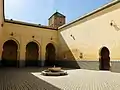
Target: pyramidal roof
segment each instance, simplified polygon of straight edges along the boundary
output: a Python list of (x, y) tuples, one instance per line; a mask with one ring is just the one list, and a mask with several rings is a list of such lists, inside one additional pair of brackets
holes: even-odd
[(64, 15), (56, 11), (49, 19), (54, 16), (65, 17)]

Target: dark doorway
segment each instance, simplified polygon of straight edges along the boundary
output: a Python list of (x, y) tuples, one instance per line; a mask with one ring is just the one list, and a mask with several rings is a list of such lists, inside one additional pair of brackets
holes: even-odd
[(107, 47), (103, 47), (100, 49), (99, 56), (99, 69), (102, 70), (110, 70), (110, 55), (109, 57), (110, 54), (109, 49)]
[(39, 54), (39, 49), (38, 45), (34, 42), (31, 42), (27, 44), (26, 49), (26, 66), (38, 66), (38, 62)]
[(46, 57), (45, 65), (48, 66), (54, 66), (55, 65), (55, 61), (56, 57), (55, 48), (53, 44), (52, 43), (48, 43), (50, 44), (47, 44), (46, 49), (46, 53), (45, 57)]
[(2, 58), (2, 62), (1, 60), (3, 66), (14, 66), (14, 67), (18, 66), (17, 53), (18, 46), (16, 42), (12, 40), (9, 40), (5, 42), (3, 46)]

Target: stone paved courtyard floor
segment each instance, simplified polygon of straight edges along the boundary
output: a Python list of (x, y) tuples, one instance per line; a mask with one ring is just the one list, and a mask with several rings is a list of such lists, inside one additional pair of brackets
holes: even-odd
[(96, 71), (92, 70), (78, 69), (73, 69), (67, 70), (68, 74), (67, 76), (56, 76), (58, 77), (50, 76), (42, 76), (40, 72), (46, 68), (0, 68), (0, 90), (120, 90), (120, 73), (115, 73), (107, 71)]

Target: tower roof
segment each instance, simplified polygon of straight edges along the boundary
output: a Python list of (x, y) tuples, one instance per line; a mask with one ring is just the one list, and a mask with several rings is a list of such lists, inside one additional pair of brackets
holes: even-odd
[(64, 18), (66, 17), (62, 14), (56, 11), (49, 19), (54, 16), (64, 17)]

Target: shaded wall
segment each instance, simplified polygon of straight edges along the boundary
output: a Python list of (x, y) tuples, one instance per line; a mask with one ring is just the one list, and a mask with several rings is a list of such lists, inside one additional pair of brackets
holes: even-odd
[[(56, 62), (57, 67), (58, 66), (70, 68), (80, 68), (78, 64), (75, 60), (75, 56), (74, 58), (73, 53), (74, 52), (76, 52), (77, 55), (79, 52), (79, 51), (75, 49), (71, 50), (70, 49), (66, 43), (65, 39), (63, 38), (61, 34), (58, 34), (59, 41), (58, 46), (58, 60)], [(73, 52), (71, 52), (72, 50)]]
[[(98, 72), (99, 68), (99, 62), (97, 61), (79, 61), (77, 62), (81, 69), (95, 70), (97, 70)], [(112, 60), (111, 63), (111, 71), (114, 72), (120, 73), (120, 60)]]

